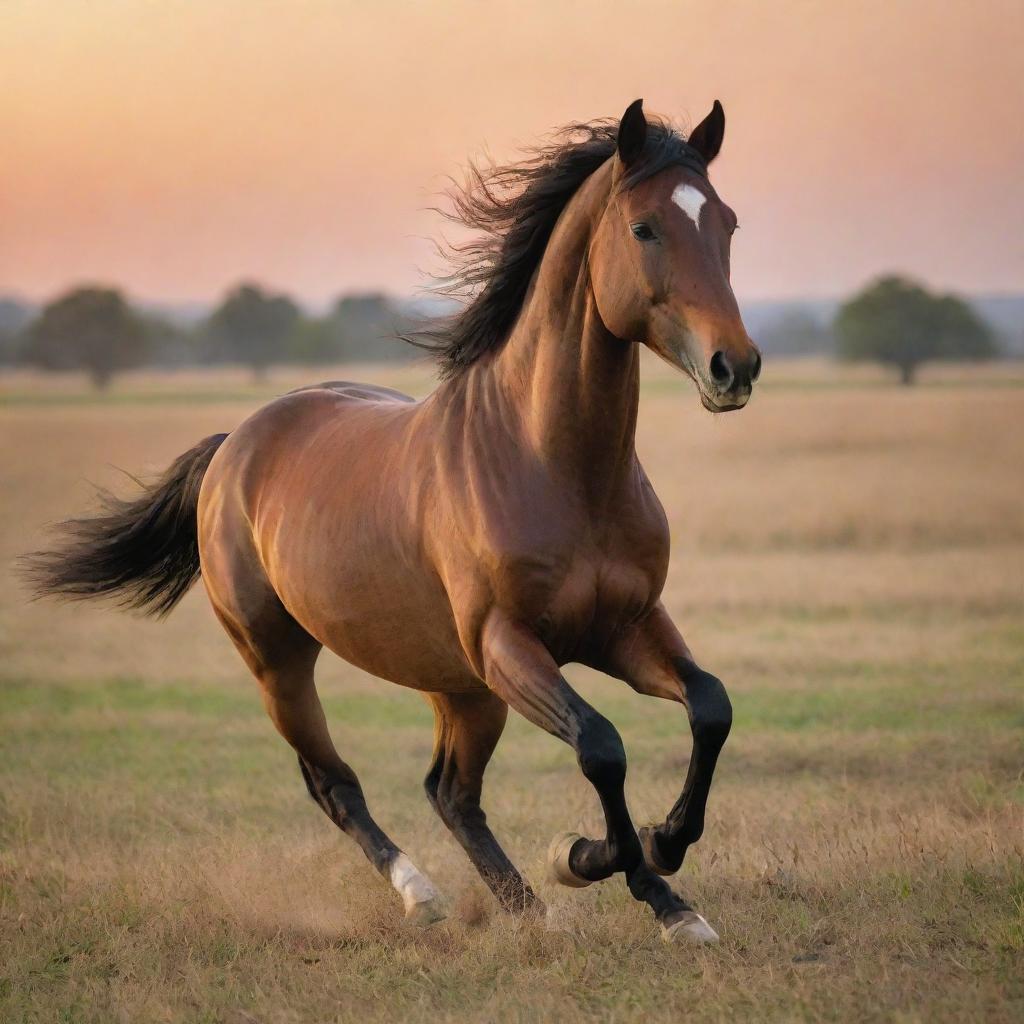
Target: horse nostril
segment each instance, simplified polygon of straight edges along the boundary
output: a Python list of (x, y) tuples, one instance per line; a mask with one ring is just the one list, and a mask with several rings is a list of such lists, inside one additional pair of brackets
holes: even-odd
[(722, 351), (716, 351), (710, 361), (709, 367), (712, 378), (721, 386), (726, 387), (732, 380), (733, 374), (731, 368), (725, 355)]
[(760, 374), (762, 366), (762, 358), (759, 352), (755, 350), (754, 359), (752, 366), (751, 377), (751, 382), (755, 382), (758, 378)]

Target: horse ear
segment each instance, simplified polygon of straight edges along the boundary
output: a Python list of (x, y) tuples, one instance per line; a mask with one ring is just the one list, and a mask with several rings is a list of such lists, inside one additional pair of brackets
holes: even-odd
[(706, 163), (710, 164), (718, 154), (723, 141), (725, 126), (725, 119), (724, 110), (721, 103), (716, 98), (712, 109), (705, 119), (693, 129), (687, 141), (689, 145), (700, 153)]
[(643, 99), (637, 99), (627, 107), (620, 121), (617, 139), (617, 149), (618, 155), (623, 164), (628, 166), (639, 158), (646, 144), (647, 136), (647, 122), (642, 109)]

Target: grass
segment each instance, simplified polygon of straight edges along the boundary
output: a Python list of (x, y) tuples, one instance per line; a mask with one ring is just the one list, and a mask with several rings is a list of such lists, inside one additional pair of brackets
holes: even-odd
[[(711, 799), (707, 831), (676, 883), (723, 934), (718, 948), (668, 947), (617, 878), (581, 891), (559, 890), (544, 879), (543, 852), (555, 831), (599, 829), (599, 808), (564, 745), (512, 719), (486, 778), (485, 805), (499, 837), (551, 907), (551, 927), (502, 916), (426, 803), (420, 787), (431, 749), (431, 713), (421, 698), (324, 657), (320, 685), (339, 748), (358, 771), (377, 817), (448, 894), (450, 920), (424, 933), (406, 928), (397, 898), (306, 797), (292, 755), (265, 719), (254, 686), (197, 591), (162, 625), (91, 607), (29, 604), (9, 575), (0, 591), (0, 1020), (7, 1022), (207, 1021), (240, 1024), (317, 1021), (622, 1021), (641, 1020), (1014, 1021), (1024, 1018), (1024, 512), (1020, 443), (1024, 392), (948, 368), (927, 388), (902, 390), (851, 372), (784, 364), (740, 417), (704, 417), (689, 392), (652, 365), (642, 404), (639, 449), (670, 515), (675, 551), (665, 599), (699, 658), (727, 681), (737, 716)], [(302, 382), (283, 375), (252, 391), (241, 376), (133, 379), (128, 399), (83, 401), (72, 382), (18, 381), (24, 399), (1, 405), (0, 558), (4, 562), (41, 540), (41, 525), (88, 504), (89, 483), (125, 486), (112, 466), (155, 471), (201, 435), (234, 426), (257, 401)], [(690, 747), (682, 713), (573, 666), (570, 678), (620, 728), (630, 755), (629, 798), (638, 823), (660, 817), (678, 794)], [(426, 386), (421, 369), (345, 371), (416, 391)]]

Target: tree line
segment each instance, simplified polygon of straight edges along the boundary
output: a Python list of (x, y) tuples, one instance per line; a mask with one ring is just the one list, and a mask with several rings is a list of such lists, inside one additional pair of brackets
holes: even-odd
[(274, 364), (324, 364), (360, 361), (394, 361), (414, 358), (418, 351), (398, 337), (418, 326), (414, 317), (383, 293), (342, 296), (324, 316), (309, 316), (289, 297), (253, 283), (243, 283), (231, 289), (208, 317), (190, 326), (136, 307), (116, 288), (88, 286), (74, 288), (47, 303), (30, 322), (0, 341), (0, 349), (6, 349), (7, 362), (58, 371), (85, 370), (98, 388), (106, 387), (117, 372), (146, 365), (165, 367), (192, 365), (237, 364), (249, 367), (258, 378)]
[[(285, 363), (326, 364), (359, 361), (396, 361), (416, 358), (417, 350), (399, 337), (418, 325), (408, 311), (383, 294), (344, 296), (323, 316), (309, 316), (289, 297), (246, 282), (230, 290), (209, 316), (191, 327), (139, 309), (115, 288), (78, 287), (49, 302), (28, 324), (0, 339), (0, 360), (56, 370), (86, 370), (97, 387), (105, 387), (118, 371), (143, 365), (243, 364), (260, 377), (272, 365)], [(993, 328), (964, 300), (954, 295), (934, 293), (906, 277), (891, 275), (878, 279), (842, 304), (827, 323), (800, 309), (784, 314), (760, 332), (757, 339), (769, 354), (804, 354), (828, 352), (853, 361), (876, 361), (893, 367), (901, 383), (912, 384), (919, 366), (931, 360), (982, 360), (999, 355)]]

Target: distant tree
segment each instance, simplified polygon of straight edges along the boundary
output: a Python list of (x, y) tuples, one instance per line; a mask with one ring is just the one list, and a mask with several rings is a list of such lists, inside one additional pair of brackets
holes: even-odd
[(323, 365), (342, 361), (344, 357), (344, 339), (337, 323), (332, 316), (322, 317), (300, 317), (294, 326), (288, 340), (288, 349), (289, 361), (309, 365)]
[(0, 300), (0, 330), (17, 332), (27, 325), (36, 313), (35, 308), (26, 302), (4, 295)]
[(7, 365), (16, 363), (22, 355), (23, 340), (22, 333), (35, 314), (35, 310), (26, 303), (10, 297), (0, 297), (0, 365)]
[(901, 382), (906, 385), (913, 383), (918, 367), (929, 360), (978, 360), (991, 358), (998, 353), (992, 330), (966, 302), (952, 295), (936, 296), (914, 282), (897, 276), (889, 276), (878, 280), (842, 306), (836, 316), (835, 327), (840, 356), (852, 360), (872, 360), (895, 366), (899, 371)]
[(250, 366), (259, 378), (271, 364), (288, 360), (287, 342), (300, 316), (299, 308), (287, 296), (269, 294), (255, 284), (242, 284), (231, 291), (210, 317), (208, 331), (223, 357)]
[(399, 335), (411, 326), (410, 321), (387, 296), (379, 292), (344, 296), (337, 301), (331, 316), (341, 341), (342, 358), (346, 360), (389, 361), (409, 360), (416, 357), (416, 349), (401, 340)]
[(165, 316), (154, 313), (147, 313), (140, 316), (145, 335), (149, 360), (155, 365), (161, 367), (180, 367), (196, 362), (195, 339), (188, 327)]
[(92, 287), (84, 287), (71, 291), (45, 306), (40, 315), (27, 329), (24, 357), (29, 363), (53, 370), (86, 369), (96, 387), (105, 388), (116, 371), (138, 365), (145, 360), (147, 353), (146, 335), (141, 320), (117, 290)]
[(0, 326), (0, 366), (6, 366), (16, 364), (21, 354), (21, 347), (19, 335), (13, 330)]
[(834, 354), (835, 340), (830, 327), (806, 309), (792, 307), (785, 310), (757, 333), (756, 338), (759, 347), (767, 355), (813, 355)]

